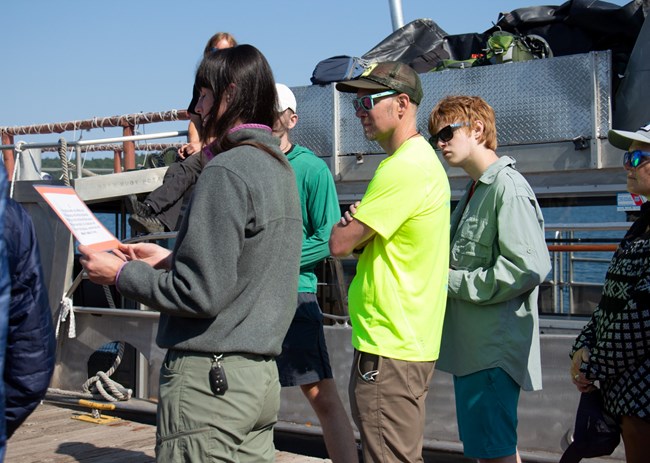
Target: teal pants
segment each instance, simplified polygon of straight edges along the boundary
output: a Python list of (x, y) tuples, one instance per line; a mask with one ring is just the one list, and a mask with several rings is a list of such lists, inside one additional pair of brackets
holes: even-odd
[(276, 422), (280, 403), (280, 389), (276, 364), (274, 358), (245, 354), (225, 354), (221, 361), (224, 368), (229, 388), (224, 395), (217, 396), (212, 392), (209, 382), (209, 373), (212, 363), (212, 355), (202, 353), (169, 350), (161, 367), (157, 421), (156, 460), (160, 463), (195, 462), (231, 462), (235, 463), (254, 462), (274, 462), (275, 450), (273, 442), (273, 427)]

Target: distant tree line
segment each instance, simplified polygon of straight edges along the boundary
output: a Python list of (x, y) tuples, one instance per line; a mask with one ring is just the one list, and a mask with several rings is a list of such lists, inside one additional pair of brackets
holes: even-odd
[[(106, 169), (108, 168), (112, 169), (114, 161), (112, 157), (102, 158), (86, 159), (82, 166), (90, 170), (95, 169)], [(43, 169), (61, 169), (61, 160), (58, 158), (48, 158), (50, 157), (41, 159), (41, 165)], [(139, 166), (143, 165), (145, 158), (145, 154), (140, 154), (136, 156), (136, 165)], [(69, 160), (74, 162), (74, 158)]]
[[(83, 168), (93, 171), (98, 171), (98, 173), (106, 173), (113, 170), (114, 162), (113, 157), (108, 157), (104, 158), (100, 158), (86, 159), (83, 164)], [(41, 170), (55, 174), (61, 171), (61, 162), (60, 158), (49, 157), (41, 159)], [(140, 167), (144, 164), (146, 155), (142, 154), (138, 154), (136, 157), (136, 167)], [(74, 157), (69, 161), (75, 162)]]

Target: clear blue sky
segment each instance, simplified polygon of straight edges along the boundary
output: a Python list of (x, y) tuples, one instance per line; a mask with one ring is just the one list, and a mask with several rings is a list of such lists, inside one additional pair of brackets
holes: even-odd
[[(194, 72), (206, 40), (216, 31), (229, 31), (241, 43), (251, 43), (263, 52), (271, 64), (277, 81), (292, 86), (309, 85), (313, 69), (320, 60), (337, 55), (361, 56), (393, 31), (388, 0), (241, 0), (237, 1), (195, 0), (110, 0), (5, 0), (2, 9), (0, 90), (0, 126), (26, 125), (175, 109), (185, 109), (190, 99)], [(533, 5), (564, 3), (526, 0), (402, 0), (404, 24), (418, 18), (431, 18), (449, 34), (485, 31), (496, 21), (500, 12)], [(26, 141), (55, 141), (60, 136), (19, 137)], [(187, 123), (174, 123), (161, 130), (184, 130)], [(107, 130), (105, 135), (97, 131), (83, 138), (101, 138), (115, 135)], [(625, 4), (626, 0), (614, 0), (610, 3)], [(67, 133), (65, 138), (74, 139), (73, 134)]]

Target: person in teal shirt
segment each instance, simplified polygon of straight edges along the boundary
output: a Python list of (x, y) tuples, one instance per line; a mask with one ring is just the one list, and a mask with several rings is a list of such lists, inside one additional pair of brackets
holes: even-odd
[(449, 166), (463, 168), (472, 180), (451, 216), (451, 241), (448, 298), (438, 368), (453, 374), (458, 425), (465, 455), (483, 462), (518, 462), (517, 441), (517, 408), (520, 390), (539, 390), (542, 386), (537, 304), (538, 288), (551, 269), (550, 259), (545, 241), (543, 217), (533, 191), (522, 175), (514, 169), (514, 159), (496, 154), (496, 128), (494, 110), (481, 97), (451, 96), (441, 100), (432, 111), (429, 120), (430, 143), (441, 151), (442, 156)]
[(316, 297), (317, 287), (316, 265), (330, 256), (328, 243), (332, 227), (340, 218), (340, 209), (334, 181), (327, 164), (307, 148), (290, 142), (289, 131), (294, 128), (298, 120), (296, 100), (294, 94), (286, 85), (276, 84), (279, 117), (274, 127), (274, 135), (280, 138), (280, 145), (295, 173), (302, 213), (303, 227), (302, 247), (298, 288), (297, 309), (282, 346), (282, 352), (276, 360), (278, 366), (280, 382), (283, 387), (299, 386), (318, 416), (323, 432), (323, 436), (330, 459), (335, 463), (353, 462), (358, 460), (355, 440), (350, 420), (341, 402), (333, 376), (324, 335), (323, 316)]

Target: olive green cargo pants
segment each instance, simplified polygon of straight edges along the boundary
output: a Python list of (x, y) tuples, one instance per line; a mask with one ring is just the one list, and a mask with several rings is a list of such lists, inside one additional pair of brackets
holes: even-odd
[(209, 462), (257, 463), (274, 461), (273, 427), (276, 422), (280, 401), (280, 389), (276, 364), (274, 358), (245, 354), (226, 354), (221, 361), (227, 378), (228, 388), (224, 395), (214, 395), (209, 384), (209, 373), (213, 360), (210, 354), (169, 350), (161, 367), (157, 427), (156, 460), (160, 463), (194, 462), (198, 463)]

